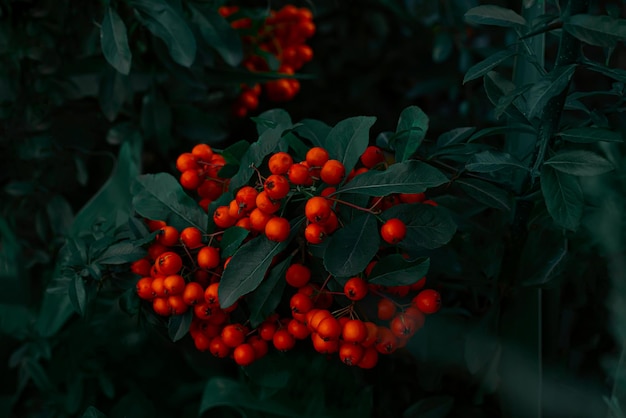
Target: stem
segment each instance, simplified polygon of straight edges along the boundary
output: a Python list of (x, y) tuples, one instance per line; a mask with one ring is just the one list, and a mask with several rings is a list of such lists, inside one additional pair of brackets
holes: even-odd
[(369, 213), (375, 215), (379, 214), (381, 211), (372, 210), (371, 208), (364, 208), (346, 201), (341, 200), (333, 197), (328, 197), (328, 199), (338, 203), (341, 204), (345, 205), (349, 207)]

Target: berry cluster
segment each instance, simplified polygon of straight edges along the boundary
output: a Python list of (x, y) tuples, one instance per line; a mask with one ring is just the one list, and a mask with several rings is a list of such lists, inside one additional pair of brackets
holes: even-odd
[[(313, 58), (313, 51), (305, 42), (314, 35), (316, 29), (311, 11), (306, 8), (298, 8), (292, 5), (287, 5), (277, 11), (272, 11), (257, 28), (250, 17), (236, 17), (241, 8), (234, 6), (223, 6), (219, 8), (219, 13), (226, 18), (231, 18), (231, 26), (241, 31), (247, 52), (243, 64), (246, 69), (252, 72), (266, 72), (270, 71), (269, 59), (276, 63), (278, 73), (286, 77), (266, 82), (262, 85), (269, 101), (276, 102), (283, 102), (291, 100), (300, 90), (300, 82), (291, 76)], [(234, 114), (238, 117), (245, 117), (249, 111), (254, 110), (258, 107), (261, 87), (258, 83), (251, 86), (243, 85), (239, 96), (234, 106)]]
[[(424, 325), (426, 315), (437, 312), (441, 303), (439, 293), (432, 289), (424, 289), (426, 277), (416, 277), (413, 283), (396, 286), (383, 286), (367, 282), (380, 257), (398, 252), (397, 245), (408, 235), (407, 225), (399, 218), (381, 219), (380, 235), (384, 243), (362, 273), (348, 278), (340, 289), (310, 250), (342, 227), (346, 218), (346, 210), (356, 210), (378, 215), (395, 204), (406, 202), (433, 204), (422, 193), (393, 195), (372, 198), (366, 208), (342, 199), (337, 187), (370, 170), (385, 170), (388, 166), (383, 151), (375, 146), (368, 147), (362, 155), (356, 168), (347, 173), (342, 162), (330, 158), (328, 151), (321, 147), (310, 147), (302, 161), (296, 162), (291, 154), (281, 151), (266, 157), (264, 167), (257, 167), (253, 183), (229, 191), (229, 179), (219, 178), (219, 170), (224, 164), (224, 158), (204, 143), (177, 157), (177, 167), (181, 172), (180, 182), (184, 188), (196, 191), (201, 205), (205, 209), (225, 192), (232, 192), (234, 197), (228, 204), (217, 206), (211, 215), (217, 229), (207, 235), (193, 226), (180, 231), (160, 220), (147, 220), (149, 229), (158, 232), (145, 257), (133, 263), (130, 270), (141, 277), (137, 283), (137, 293), (141, 299), (152, 302), (153, 311), (162, 316), (181, 315), (192, 309), (193, 317), (189, 331), (198, 350), (207, 351), (218, 357), (232, 357), (237, 364), (245, 366), (264, 356), (271, 346), (280, 351), (292, 350), (298, 340), (309, 340), (316, 351), (325, 354), (337, 353), (342, 363), (363, 368), (375, 367), (379, 354), (388, 354), (405, 345), (410, 337)], [(219, 244), (224, 234), (233, 226), (247, 230), (247, 240), (262, 235), (275, 243), (290, 239), (288, 248), (273, 258), (273, 266), (289, 257), (289, 264), (283, 272), (287, 287), (277, 308), (264, 320), (252, 327), (244, 300), (240, 299), (229, 306), (220, 305), (219, 291), (221, 278), (232, 257), (221, 257)], [(303, 215), (301, 224), (289, 222)], [(368, 320), (367, 308), (377, 318)], [(292, 231), (292, 225), (300, 225), (298, 230)], [(297, 262), (290, 259), (300, 253)]]

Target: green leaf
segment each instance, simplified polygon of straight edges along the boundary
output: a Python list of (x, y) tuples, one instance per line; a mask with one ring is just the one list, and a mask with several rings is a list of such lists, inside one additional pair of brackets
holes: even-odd
[(163, 154), (167, 153), (171, 146), (172, 113), (170, 108), (165, 99), (155, 90), (153, 90), (143, 96), (141, 111), (141, 118), (140, 122), (143, 135), (146, 139), (156, 139), (158, 148)]
[(171, 57), (177, 63), (185, 67), (189, 67), (194, 63), (196, 52), (196, 41), (193, 33), (187, 24), (181, 12), (173, 7), (165, 0), (133, 0), (129, 3), (136, 9), (136, 15), (143, 25), (154, 35), (162, 39), (166, 44)]
[(128, 75), (131, 67), (132, 55), (128, 42), (126, 27), (123, 21), (113, 8), (107, 7), (100, 29), (100, 39), (102, 52), (106, 60), (121, 74)]
[(381, 216), (384, 220), (388, 220), (392, 218), (397, 218), (403, 221), (407, 227), (407, 232), (405, 238), (397, 244), (398, 247), (406, 250), (433, 249), (438, 248), (446, 244), (451, 240), (455, 233), (457, 228), (456, 224), (448, 213), (444, 208), (423, 204), (399, 204), (384, 211)]
[(556, 134), (556, 135), (566, 141), (576, 143), (592, 143), (600, 141), (607, 142), (623, 142), (622, 136), (619, 132), (610, 130), (605, 128), (595, 127), (583, 127), (579, 128), (574, 128), (566, 130)]
[(542, 79), (531, 87), (527, 94), (528, 118), (541, 117), (544, 108), (548, 101), (568, 88), (571, 79), (576, 69), (577, 64), (572, 64), (567, 66), (559, 68)]
[(294, 131), (299, 135), (310, 141), (312, 145), (326, 148), (326, 140), (332, 128), (319, 120), (311, 119), (303, 119), (295, 126)]
[(168, 325), (168, 334), (171, 340), (175, 342), (183, 338), (188, 332), (192, 321), (193, 315), (193, 310), (189, 309), (184, 314), (180, 315), (173, 315), (169, 318)]
[(244, 240), (248, 237), (249, 233), (247, 229), (240, 227), (234, 226), (226, 229), (223, 234), (220, 243), (220, 253), (222, 258), (226, 258), (233, 255), (237, 250)]
[(454, 45), (453, 40), (449, 32), (442, 31), (437, 33), (434, 38), (433, 42), (432, 53), (432, 58), (433, 62), (438, 63), (443, 62), (448, 59), (453, 49)]
[(355, 218), (353, 221), (337, 231), (332, 235), (324, 253), (323, 263), (327, 271), (332, 275), (338, 277), (348, 277), (362, 272), (375, 255), (379, 248), (380, 238), (378, 230), (378, 223), (376, 217), (370, 214), (365, 213)]
[(591, 151), (581, 150), (569, 150), (559, 152), (543, 163), (561, 172), (577, 176), (593, 176), (603, 174), (613, 170), (615, 168), (610, 161), (596, 153)]
[(256, 290), (249, 295), (247, 302), (250, 312), (249, 318), (252, 327), (256, 327), (268, 317), (275, 309), (281, 301), (286, 282), (285, 277), (285, 272), (291, 263), (292, 257), (291, 255), (271, 269), (267, 278), (260, 284)]
[(132, 243), (126, 242), (121, 242), (112, 245), (105, 250), (98, 258), (95, 262), (102, 264), (106, 264), (117, 265), (132, 262), (146, 256), (146, 250)]
[(199, 5), (187, 4), (192, 13), (192, 21), (196, 24), (201, 35), (208, 45), (215, 49), (220, 55), (229, 65), (234, 67), (240, 64), (243, 58), (243, 49), (240, 36), (235, 29), (231, 27), (227, 20), (220, 15), (215, 7), (202, 7)]
[(345, 167), (346, 175), (354, 167), (369, 144), (369, 131), (371, 127), (376, 121), (375, 117), (358, 116), (346, 119), (339, 122), (331, 129), (325, 141), (326, 147), (331, 159), (336, 159), (342, 162)]
[(530, 125), (526, 124), (516, 124), (512, 123), (505, 126), (499, 126), (481, 129), (469, 138), (468, 142), (474, 141), (480, 138), (504, 134), (511, 132), (517, 132), (531, 134), (536, 134), (536, 130)]
[(583, 208), (583, 192), (577, 177), (558, 171), (549, 165), (544, 164), (541, 173), (541, 189), (546, 205), (548, 212), (558, 226), (574, 231), (578, 228), (582, 216)]
[(263, 280), (274, 257), (281, 252), (296, 235), (299, 227), (305, 218), (301, 217), (291, 224), (291, 231), (289, 237), (284, 241), (279, 243), (268, 240), (263, 234), (249, 241), (241, 247), (233, 256), (228, 266), (224, 271), (220, 282), (219, 293), (219, 297), (220, 303), (223, 308), (227, 308), (237, 301), (241, 297), (255, 290)]
[(95, 407), (93, 406), (89, 406), (82, 415), (81, 418), (107, 418), (107, 416)]
[(454, 404), (454, 398), (450, 396), (437, 396), (433, 397), (425, 398), (412, 405), (403, 413), (402, 418), (444, 418), (448, 417)]
[(98, 96), (98, 100), (101, 109), (106, 118), (110, 121), (114, 121), (121, 110), (126, 101), (132, 93), (132, 89), (130, 85), (130, 81), (128, 77), (108, 66), (100, 80)]
[[(276, 150), (281, 140), (283, 133), (292, 127), (291, 119), (285, 110), (277, 109), (263, 113), (257, 119), (257, 129), (262, 130), (257, 141), (253, 142), (241, 159), (240, 167), (236, 175), (232, 177), (229, 186), (231, 190), (236, 190), (242, 186), (246, 185), (255, 172), (253, 167), (260, 167), (265, 157)], [(266, 129), (261, 129), (262, 124), (266, 124)]]
[(515, 103), (519, 109), (524, 103), (523, 107), (526, 108), (525, 100), (523, 94), (527, 91), (531, 89), (534, 85), (529, 84), (518, 87), (511, 91), (500, 97), (496, 106), (495, 107), (494, 112), (496, 119), (500, 119), (500, 118), (507, 110), (511, 105), (511, 104)]
[(391, 164), (388, 169), (384, 171), (371, 170), (361, 174), (339, 188), (336, 193), (351, 193), (362, 194), (372, 196), (385, 196), (394, 193), (419, 193), (423, 192), (429, 188), (438, 186), (447, 182), (448, 178), (437, 169), (425, 163), (417, 161), (410, 160), (400, 163)]
[(512, 206), (510, 195), (505, 191), (492, 184), (482, 180), (465, 178), (456, 180), (455, 183), (472, 198), (490, 207), (510, 211)]
[(208, 216), (204, 211), (183, 189), (177, 180), (168, 173), (159, 173), (157, 174), (148, 174), (139, 176), (133, 186), (133, 206), (138, 214), (146, 218), (156, 220), (162, 220), (180, 230), (190, 226), (194, 226), (205, 233), (208, 223)]
[(80, 275), (76, 274), (73, 279), (68, 282), (68, 290), (69, 298), (71, 302), (74, 309), (79, 315), (84, 316), (86, 312), (87, 302), (87, 292), (85, 286), (84, 279)]
[(470, 171), (484, 173), (492, 172), (507, 168), (513, 168), (527, 170), (527, 167), (507, 153), (496, 151), (482, 151), (472, 156), (466, 164), (465, 168)]
[(564, 19), (564, 23), (563, 28), (572, 35), (582, 41), (591, 45), (603, 47), (614, 47), (617, 42), (623, 42), (626, 38), (626, 20), (605, 15), (601, 16), (594, 16), (587, 14), (577, 14)]
[(422, 257), (414, 261), (408, 261), (400, 254), (391, 254), (380, 259), (375, 265), (369, 277), (368, 282), (372, 284), (387, 286), (397, 286), (410, 285), (416, 282), (420, 279), (425, 276), (429, 269), (430, 263), (429, 258)]
[(206, 383), (201, 400), (198, 415), (200, 416), (214, 407), (225, 406), (233, 408), (239, 411), (244, 417), (243, 409), (248, 409), (253, 411), (257, 411), (273, 415), (292, 417), (298, 416), (298, 413), (288, 408), (282, 403), (269, 399), (257, 398), (250, 390), (249, 386), (227, 377), (213, 377)]
[(501, 64), (517, 54), (517, 52), (512, 50), (507, 49), (495, 53), (491, 55), (485, 59), (475, 64), (467, 70), (463, 80), (463, 84), (483, 76)]
[(410, 106), (403, 110), (399, 118), (395, 135), (392, 141), (392, 145), (395, 150), (395, 154), (397, 162), (402, 162), (408, 160), (417, 150), (425, 137), (429, 124), (428, 116), (417, 106)]
[[(514, 91), (516, 88), (515, 84), (497, 72), (493, 71), (489, 71), (483, 78), (483, 85), (488, 98), (494, 106), (498, 106), (502, 97)], [(517, 120), (526, 121), (524, 114), (526, 110), (526, 106), (519, 96), (513, 102), (514, 108), (509, 107), (505, 110), (505, 114)]]
[(507, 27), (522, 27), (527, 25), (526, 20), (521, 16), (512, 10), (494, 5), (483, 5), (472, 8), (464, 14), (465, 22), (474, 24)]
[(461, 128), (456, 128), (442, 134), (438, 138), (436, 143), (438, 148), (442, 148), (456, 144), (461, 143), (467, 139), (475, 132), (476, 128), (474, 127), (463, 127)]

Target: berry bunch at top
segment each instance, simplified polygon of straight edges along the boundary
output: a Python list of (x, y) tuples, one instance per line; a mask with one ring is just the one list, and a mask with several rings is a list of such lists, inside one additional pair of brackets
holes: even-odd
[(268, 72), (273, 71), (286, 76), (260, 84), (249, 85), (242, 85), (241, 91), (233, 109), (234, 113), (237, 117), (245, 117), (249, 111), (254, 110), (258, 107), (260, 94), (264, 90), (268, 100), (274, 102), (283, 102), (291, 100), (300, 91), (300, 84), (298, 80), (292, 77), (302, 66), (313, 58), (313, 50), (305, 42), (314, 35), (316, 29), (311, 11), (306, 8), (299, 8), (292, 5), (287, 5), (279, 10), (271, 12), (263, 21), (256, 25), (250, 17), (236, 17), (241, 8), (234, 6), (223, 6), (219, 8), (219, 13), (223, 16), (231, 19), (231, 26), (242, 32), (246, 53), (243, 64), (246, 69), (252, 72)]

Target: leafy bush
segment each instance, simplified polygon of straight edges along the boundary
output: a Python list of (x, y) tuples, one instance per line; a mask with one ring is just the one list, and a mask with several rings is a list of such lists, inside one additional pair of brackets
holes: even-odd
[[(626, 25), (621, 8), (611, 2), (500, 2), (498, 6), (466, 2), (365, 2), (355, 5), (321, 1), (311, 6), (316, 34), (307, 40), (314, 57), (295, 74), (280, 71), (281, 52), (250, 48), (234, 21), (249, 18), (253, 28), (267, 24), (268, 8), (244, 4), (226, 19), (218, 11), (223, 2), (131, 0), (100, 4), (9, 1), (0, 5), (1, 103), (3, 183), (0, 225), (0, 275), (4, 291), (0, 300), (1, 355), (0, 415), (5, 416), (327, 416), (520, 416), (623, 417), (624, 395), (623, 158), (624, 70), (620, 69)], [(277, 151), (288, 151), (301, 161), (310, 146), (323, 145), (349, 169), (369, 145), (376, 145), (397, 162), (339, 184), (351, 205), (369, 207), (350, 185), (378, 188), (373, 197), (425, 191), (438, 207), (419, 204), (393, 206), (376, 215), (402, 218), (413, 227), (405, 240), (385, 248), (385, 257), (407, 252), (410, 261), (394, 260), (373, 273), (397, 283), (421, 278), (427, 262), (427, 284), (441, 294), (442, 306), (405, 345), (370, 369), (352, 368), (301, 343), (288, 352), (272, 352), (245, 368), (198, 351), (189, 332), (192, 314), (161, 318), (137, 295), (132, 263), (144, 256), (159, 232), (150, 232), (142, 218), (166, 221), (180, 230), (191, 225), (210, 235), (215, 201), (206, 214), (177, 180), (176, 158), (202, 142), (225, 155), (221, 176), (232, 184), (220, 204), (232, 200), (234, 191), (245, 184), (256, 185), (251, 161), (258, 169)], [(307, 245), (324, 269), (341, 279), (363, 272), (378, 249), (378, 221), (363, 220), (360, 231), (373, 241), (355, 239), (351, 251), (356, 268), (343, 271), (353, 235), (330, 236), (328, 254)], [(301, 91), (277, 110), (265, 91), (243, 120), (232, 111), (247, 88), (284, 79), (297, 80)], [(241, 273), (269, 244), (244, 247), (233, 232), (231, 271)], [(240, 278), (240, 292), (220, 295), (234, 299), (262, 290), (268, 262), (261, 271)], [(248, 71), (244, 59), (252, 52), (267, 59), (267, 71)], [(355, 208), (342, 215), (346, 230), (360, 221)]]

